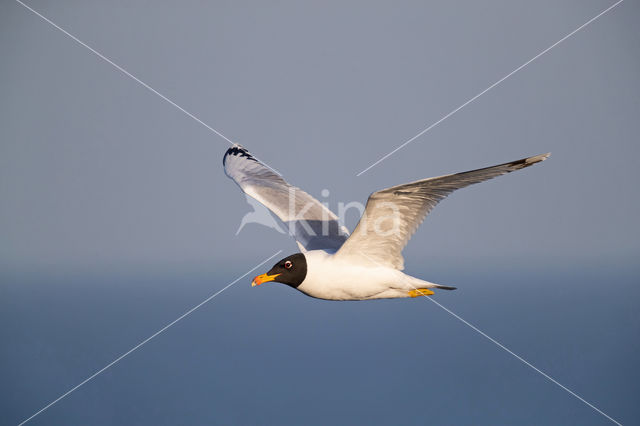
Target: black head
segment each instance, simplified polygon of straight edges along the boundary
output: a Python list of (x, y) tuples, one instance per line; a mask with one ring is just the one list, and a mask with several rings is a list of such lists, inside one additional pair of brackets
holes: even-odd
[(283, 259), (276, 263), (270, 271), (265, 274), (260, 275), (254, 278), (252, 285), (253, 286), (259, 285), (265, 282), (273, 281), (285, 284), (290, 286), (296, 289), (304, 280), (307, 273), (307, 263), (304, 254), (300, 253), (296, 253)]

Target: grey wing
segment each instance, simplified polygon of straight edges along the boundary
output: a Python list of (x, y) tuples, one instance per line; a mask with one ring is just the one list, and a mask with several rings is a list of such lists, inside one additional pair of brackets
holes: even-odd
[(290, 233), (296, 240), (303, 251), (319, 249), (326, 250), (338, 250), (346, 240), (349, 234), (347, 229), (339, 224), (338, 217), (324, 205), (307, 193), (296, 187), (289, 184), (277, 173), (261, 162), (240, 145), (235, 144), (227, 150), (223, 158), (223, 164), (226, 175), (232, 179), (241, 188), (244, 193), (258, 201), (274, 213), (284, 224)]
[(431, 178), (396, 186), (375, 192), (369, 197), (365, 211), (353, 233), (336, 254), (336, 256), (348, 258), (358, 263), (389, 266), (400, 270), (404, 269), (404, 260), (401, 252), (426, 216), (437, 204), (455, 190), (530, 166), (546, 159), (551, 154), (543, 154), (499, 165), (471, 171)]

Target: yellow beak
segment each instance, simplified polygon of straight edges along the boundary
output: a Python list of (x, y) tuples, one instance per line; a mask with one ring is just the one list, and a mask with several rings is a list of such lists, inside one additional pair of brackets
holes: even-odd
[(254, 278), (251, 284), (253, 288), (254, 287), (257, 286), (265, 282), (267, 282), (275, 280), (275, 278), (279, 276), (280, 274), (269, 275), (265, 273)]

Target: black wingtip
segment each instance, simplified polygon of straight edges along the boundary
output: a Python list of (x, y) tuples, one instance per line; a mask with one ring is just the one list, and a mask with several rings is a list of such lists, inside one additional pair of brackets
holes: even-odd
[(226, 166), (226, 160), (229, 155), (237, 156), (241, 157), (245, 157), (250, 160), (257, 161), (249, 152), (247, 149), (238, 144), (234, 144), (234, 145), (227, 149), (223, 157), (223, 166)]
[(518, 160), (509, 163), (510, 166), (514, 166), (518, 168), (524, 168), (545, 160), (549, 157), (551, 153), (543, 154), (525, 158)]

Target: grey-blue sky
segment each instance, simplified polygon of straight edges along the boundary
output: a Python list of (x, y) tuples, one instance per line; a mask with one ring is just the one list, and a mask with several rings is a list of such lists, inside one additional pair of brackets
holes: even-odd
[[(636, 196), (640, 85), (638, 4), (628, 1), (360, 178), (354, 174), (610, 5), (604, 1), (374, 3), (132, 2), (119, 3), (29, 1), (30, 5), (281, 171), (285, 177), (317, 197), (324, 188), (331, 190), (330, 202), (364, 200), (371, 191), (405, 181), (483, 166), (551, 150), (553, 158), (539, 166), (458, 192), (436, 208), (405, 250), (409, 273), (466, 288), (443, 300), (592, 401), (629, 422), (639, 417), (630, 395), (637, 393), (637, 318), (629, 301), (636, 299), (639, 200)], [(277, 249), (297, 250), (290, 238), (252, 224), (234, 235), (247, 206), (237, 187), (222, 173), (221, 158), (227, 143), (126, 77), (16, 3), (0, 3), (0, 154), (0, 262), (2, 266), (2, 335), (9, 343), (3, 354), (8, 423), (22, 419)], [(300, 422), (308, 411), (318, 412), (317, 423), (335, 419), (421, 422), (416, 413), (380, 408), (365, 416), (367, 406), (381, 398), (398, 405), (417, 394), (442, 408), (424, 407), (440, 423), (541, 421), (599, 423), (602, 419), (519, 364), (505, 364), (506, 356), (428, 306), (393, 303), (333, 305), (305, 299), (283, 287), (252, 292), (241, 286), (186, 325), (73, 398), (41, 422), (142, 423), (183, 418), (187, 406), (192, 420)], [(376, 392), (370, 369), (386, 363), (394, 366), (377, 375), (380, 391)], [(290, 391), (298, 385), (315, 397), (315, 401)], [(417, 362), (424, 366), (413, 376), (405, 367)], [(288, 412), (287, 397), (303, 408)], [(250, 397), (247, 413), (235, 407)], [(419, 339), (406, 331), (418, 324)], [(504, 401), (483, 397), (493, 392)]]
[[(360, 178), (355, 173), (605, 8), (607, 1), (461, 4), (342, 5), (283, 3), (278, 6), (233, 3), (129, 4), (123, 8), (88, 2), (53, 4), (35, 1), (31, 5), (283, 172), (289, 180), (319, 197), (321, 189), (331, 189), (330, 202), (364, 200), (370, 192), (394, 183), (482, 166), (552, 150), (552, 162), (456, 194), (437, 209), (407, 248), (408, 259), (431, 255), (475, 257), (478, 252), (491, 256), (616, 257), (638, 252), (638, 228), (634, 223), (640, 209), (635, 193), (639, 94), (636, 20), (637, 5), (627, 2)], [(119, 262), (229, 262), (243, 252), (258, 255), (268, 248), (296, 247), (285, 237), (249, 228), (236, 239), (235, 228), (248, 208), (236, 188), (224, 175), (219, 162), (226, 143), (14, 2), (3, 3), (3, 63), (1, 224), (3, 263), (81, 266)], [(526, 244), (512, 235), (527, 233)]]

